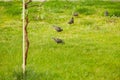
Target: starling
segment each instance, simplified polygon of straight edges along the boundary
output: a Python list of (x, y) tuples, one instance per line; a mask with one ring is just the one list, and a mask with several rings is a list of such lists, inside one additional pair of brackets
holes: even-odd
[(59, 32), (63, 31), (63, 29), (57, 26), (53, 26), (56, 31)]
[(62, 43), (63, 43), (65, 42), (61, 39), (57, 38), (52, 38), (57, 44)]
[(104, 14), (106, 16), (110, 15), (109, 14), (108, 11), (105, 11)]
[(68, 23), (69, 24), (73, 24), (74, 22), (74, 18), (72, 17)]
[(78, 16), (78, 13), (76, 12), (72, 15), (74, 16)]

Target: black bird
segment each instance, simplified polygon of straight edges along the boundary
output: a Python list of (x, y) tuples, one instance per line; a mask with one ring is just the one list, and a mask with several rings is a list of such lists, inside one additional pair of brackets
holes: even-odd
[(105, 16), (108, 16), (109, 14), (108, 10), (107, 12), (106, 10), (104, 13)]
[(72, 17), (68, 23), (69, 24), (73, 24), (74, 22), (74, 18)]
[(56, 31), (59, 32), (63, 31), (63, 29), (57, 26), (53, 26)]
[(61, 39), (57, 38), (52, 38), (57, 44), (62, 43), (63, 43), (65, 42)]
[(74, 16), (78, 16), (78, 13), (76, 12), (72, 15)]

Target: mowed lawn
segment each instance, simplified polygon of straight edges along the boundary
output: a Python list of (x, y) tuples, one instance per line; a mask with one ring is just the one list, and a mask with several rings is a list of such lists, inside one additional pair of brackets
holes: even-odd
[[(26, 76), (26, 80), (119, 80), (120, 78), (120, 41), (120, 9), (119, 11), (120, 2), (100, 1), (91, 1), (87, 0), (83, 2), (81, 1), (52, 1), (45, 2), (41, 7), (36, 6), (29, 8), (29, 17), (30, 22), (28, 26), (30, 45), (28, 56), (27, 71)], [(2, 19), (0, 22), (0, 34), (1, 32), (0, 39), (0, 80), (23, 80), (21, 72), (22, 56), (22, 20), (21, 16), (22, 8), (22, 3), (8, 3), (0, 2), (0, 18)], [(79, 16), (74, 17), (75, 21), (74, 24), (69, 25), (68, 22), (72, 16), (73, 12), (78, 12)], [(56, 44), (52, 39), (52, 37), (56, 37), (60, 38), (64, 40), (65, 44)], [(58, 33), (54, 30), (53, 25), (60, 26), (64, 30)], [(31, 2), (30, 6), (38, 4), (42, 3), (36, 2)], [(107, 10), (109, 12), (109, 16), (104, 16), (104, 12)], [(9, 7), (13, 5), (15, 7)]]
[[(78, 1), (49, 1), (44, 3), (43, 6), (39, 7), (33, 7), (29, 8), (29, 12), (30, 22), (28, 27), (30, 43), (27, 68), (28, 69), (27, 74), (27, 79), (30, 80), (120, 80), (120, 26), (120, 2), (100, 1), (88, 1), (90, 0), (82, 2)], [(68, 22), (72, 16), (73, 11), (74, 12), (78, 12), (80, 16), (74, 17), (75, 21), (74, 24), (69, 25)], [(65, 44), (56, 44), (52, 39), (52, 37), (55, 37), (60, 38), (64, 40)], [(55, 25), (59, 26), (63, 28), (63, 32), (59, 32), (59, 33), (54, 30), (53, 25)], [(105, 10), (106, 11), (110, 12), (108, 16), (104, 16), (104, 14)], [(38, 2), (37, 2), (30, 3), (30, 7), (31, 6), (35, 4), (41, 4)]]
[(22, 15), (21, 17), (22, 9), (22, 2), (4, 2), (0, 1), (0, 80), (16, 80), (15, 78), (17, 72), (18, 74), (18, 69), (19, 71), (22, 67)]

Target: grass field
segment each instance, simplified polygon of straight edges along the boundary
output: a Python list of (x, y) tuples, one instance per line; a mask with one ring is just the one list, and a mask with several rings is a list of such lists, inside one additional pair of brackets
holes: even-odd
[(0, 1), (0, 80), (16, 80), (14, 79), (16, 75), (15, 73), (18, 73), (18, 70), (21, 69), (22, 59), (22, 19), (21, 15), (22, 11), (22, 3), (20, 2), (4, 2)]
[[(29, 12), (30, 22), (28, 27), (30, 44), (28, 59), (27, 69), (26, 80), (119, 80), (120, 78), (120, 22), (120, 9), (119, 11), (120, 2), (100, 1), (91, 1), (87, 0), (89, 1), (77, 1), (73, 2), (65, 1), (51, 1), (45, 2), (43, 6), (41, 7), (30, 7)], [(0, 54), (0, 70), (1, 80), (22, 80), (20, 67), (21, 68), (22, 63), (21, 56), (22, 51), (21, 50), (22, 41), (21, 37), (22, 37), (21, 27), (17, 27), (17, 25), (22, 25), (20, 24), (22, 23), (18, 24), (15, 19), (17, 18), (19, 20), (17, 15), (12, 20), (8, 20), (8, 22), (14, 23), (13, 26), (15, 27), (9, 27), (8, 24), (2, 24), (2, 21), (0, 24), (4, 26), (5, 27), (0, 28), (1, 31), (7, 35), (0, 35), (0, 39), (1, 37), (2, 39), (0, 42)], [(78, 17), (74, 17), (76, 23), (69, 25), (68, 22), (72, 16), (72, 12), (76, 12), (80, 13)], [(55, 37), (56, 37), (60, 38), (64, 40), (65, 44), (57, 44), (50, 38)], [(63, 32), (58, 33), (53, 29), (52, 25), (57, 25), (63, 28)], [(107, 10), (109, 12), (109, 16), (104, 16), (104, 12)], [(33, 2), (29, 5), (40, 4), (37, 2)], [(8, 43), (7, 37), (8, 39), (10, 38), (9, 42)], [(3, 5), (4, 4), (0, 4), (2, 7)], [(12, 29), (14, 31), (9, 31)], [(9, 29), (4, 29), (4, 28), (8, 28)], [(3, 31), (6, 30), (6, 32)], [(10, 37), (12, 36), (13, 38)]]
[[(29, 9), (30, 17), (31, 22), (30, 22), (28, 30), (29, 30), (30, 46), (28, 60), (28, 80), (34, 80), (32, 79), (39, 80), (119, 80), (120, 78), (120, 24), (120, 9), (119, 11), (120, 2), (100, 1), (71, 2), (55, 1), (49, 1), (51, 2), (47, 2), (41, 7), (34, 7)], [(73, 12), (79, 12), (79, 16), (78, 17), (74, 17), (75, 19), (75, 23), (71, 25), (67, 24), (72, 15)], [(52, 37), (57, 37), (62, 39), (66, 42), (65, 43), (64, 45), (60, 44), (56, 44), (51, 38)], [(63, 28), (64, 32), (58, 33), (53, 29), (52, 25), (57, 25)], [(109, 16), (104, 16), (104, 12), (107, 10), (109, 12)], [(37, 4), (39, 3), (32, 3), (29, 5)]]

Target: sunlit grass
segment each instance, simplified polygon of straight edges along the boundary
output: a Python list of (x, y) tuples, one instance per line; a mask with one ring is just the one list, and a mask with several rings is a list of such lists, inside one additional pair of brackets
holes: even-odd
[[(22, 9), (22, 3), (20, 2), (2, 2), (1, 0), (0, 5), (0, 80), (16, 80), (15, 78), (17, 74), (15, 75), (13, 75), (15, 70), (17, 69), (21, 69), (22, 61), (22, 21), (21, 17)], [(20, 73), (18, 72), (20, 71), (16, 72), (16, 73)]]
[[(46, 2), (42, 7), (33, 7), (29, 9), (29, 13), (30, 21), (28, 28), (29, 35), (30, 45), (28, 56), (27, 71), (26, 76), (26, 80), (119, 80), (120, 73), (119, 69), (120, 65), (120, 49), (119, 51), (120, 45), (120, 21), (119, 6), (120, 6), (119, 2), (101, 1), (88, 1), (82, 2), (76, 2), (78, 1), (72, 2), (54, 1), (50, 1)], [(21, 68), (22, 60), (22, 28), (21, 15), (18, 10), (18, 7), (14, 11), (11, 9), (7, 9), (11, 6), (21, 6), (23, 4), (19, 4), (6, 3), (0, 3), (0, 7), (1, 13), (0, 18), (2, 18), (2, 21), (0, 21), (0, 34), (1, 32), (0, 39), (0, 80), (22, 80), (22, 72)], [(67, 24), (72, 15), (75, 11), (79, 12), (79, 16), (75, 17), (75, 23), (71, 25)], [(65, 42), (65, 44), (57, 44), (50, 38), (57, 37), (63, 39)], [(58, 33), (53, 29), (52, 25), (57, 25), (63, 28), (63, 32)], [(107, 9), (110, 15), (104, 17), (104, 13)], [(35, 4), (40, 4), (33, 1), (30, 5)], [(19, 11), (21, 8), (19, 7)], [(8, 13), (5, 12), (8, 11)]]
[[(28, 63), (27, 67), (34, 70), (38, 76), (34, 78), (34, 76), (29, 77), (28, 79), (33, 79), (31, 78), (37, 79), (48, 80), (115, 80), (119, 80), (119, 74), (120, 76), (119, 67), (120, 67), (119, 58), (120, 53), (119, 51), (120, 43), (119, 39), (120, 35), (120, 29), (119, 25), (120, 25), (119, 11), (118, 6), (120, 5), (119, 2), (102, 1), (98, 1), (92, 2), (93, 1), (79, 2), (73, 2), (53, 1), (49, 1), (51, 2), (47, 2), (40, 8), (36, 7), (32, 8), (29, 9), (30, 22), (28, 30), (29, 30), (30, 47), (29, 52)], [(74, 17), (75, 19), (75, 23), (71, 25), (68, 24), (69, 19), (72, 17), (72, 13), (76, 11), (80, 13), (78, 17)], [(57, 44), (50, 38), (52, 37), (58, 37), (64, 40), (66, 44)], [(53, 29), (52, 25), (57, 25), (63, 28), (64, 32), (58, 33)], [(110, 15), (104, 17), (104, 13), (107, 9)], [(53, 76), (49, 76), (52, 74), (57, 74)], [(41, 72), (44, 75), (40, 75)], [(33, 2), (31, 5), (36, 3)], [(60, 5), (55, 5), (58, 4)]]

